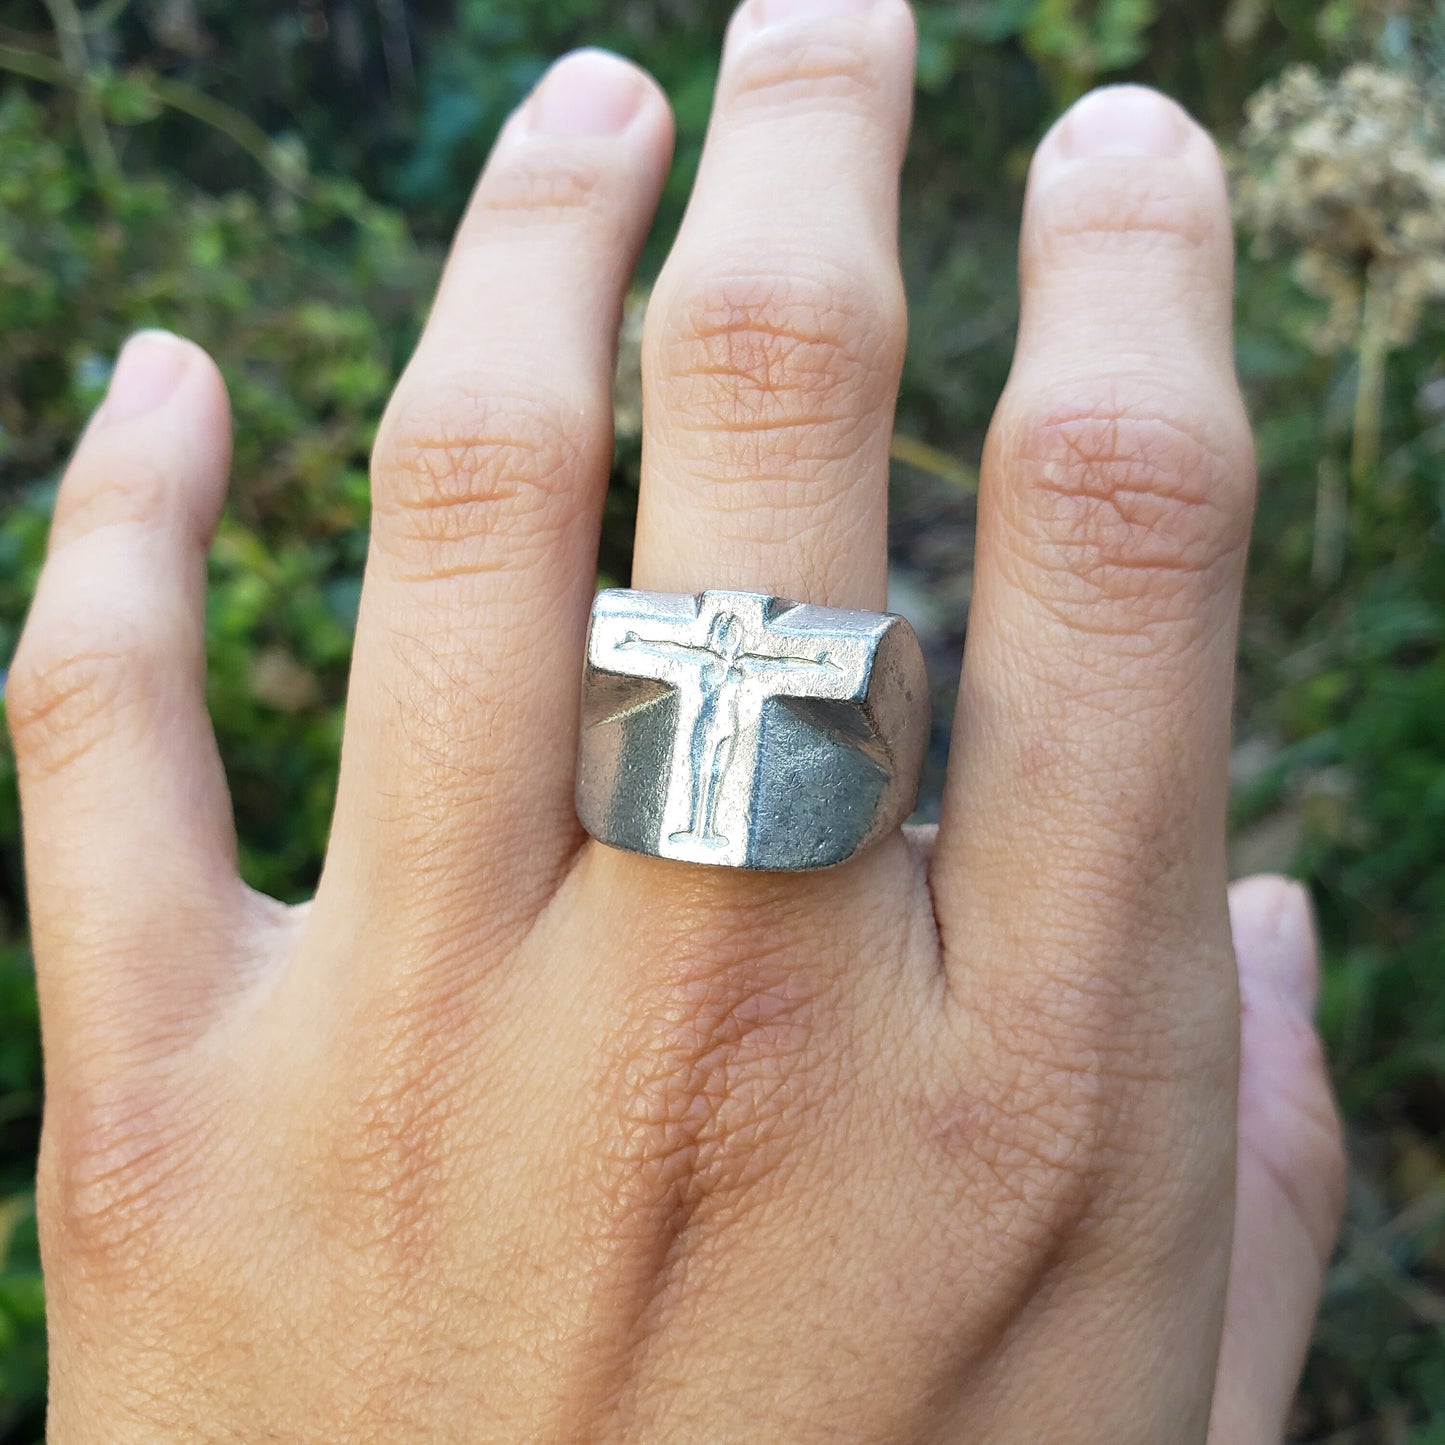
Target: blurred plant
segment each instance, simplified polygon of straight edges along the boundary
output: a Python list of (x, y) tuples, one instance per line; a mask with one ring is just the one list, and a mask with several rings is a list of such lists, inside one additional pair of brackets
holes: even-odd
[[(1321, 352), (1352, 351), (1357, 364), (1349, 476), (1361, 536), (1367, 538), (1371, 488), (1379, 457), (1387, 356), (1413, 339), (1426, 301), (1445, 294), (1445, 101), (1439, 88), (1402, 73), (1360, 63), (1331, 81), (1309, 66), (1293, 66), (1249, 101), (1236, 170), (1236, 205), (1240, 221), (1263, 249), (1283, 244), (1298, 252), (1294, 270), (1301, 285), (1328, 302), (1328, 313), (1312, 339)], [(1335, 582), (1344, 559), (1344, 512), (1334, 469), (1322, 465), (1314, 563), (1317, 581)]]
[(1158, 0), (967, 0), (955, 5), (919, 5), (919, 85), (926, 91), (940, 89), (980, 47), (996, 47), (991, 58), (998, 65), (997, 47), (1014, 40), (1047, 78), (1055, 106), (1066, 104), (1104, 76), (1127, 69), (1147, 54), (1149, 29), (1159, 17)]
[(96, 181), (102, 187), (117, 185), (122, 177), (111, 125), (132, 126), (172, 110), (205, 124), (248, 155), (285, 189), (300, 190), (305, 176), (305, 151), (285, 140), (273, 140), (245, 114), (180, 80), (157, 75), (148, 65), (131, 66), (118, 73), (92, 51), (91, 37), (105, 34), (122, 13), (123, 5), (102, 5), (84, 16), (71, 0), (43, 0), (53, 26), (55, 55), (30, 46), (0, 44), (0, 71), (70, 89), (73, 95), (76, 130)]
[(1025, 49), (1054, 77), (1057, 96), (1064, 101), (1075, 99), (1103, 75), (1124, 70), (1142, 58), (1147, 50), (1146, 33), (1157, 14), (1156, 0), (1095, 0), (1094, 4), (1076, 0), (1035, 0), (1021, 33)]

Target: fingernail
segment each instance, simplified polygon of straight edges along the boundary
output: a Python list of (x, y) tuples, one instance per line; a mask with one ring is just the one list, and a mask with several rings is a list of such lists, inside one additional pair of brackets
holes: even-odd
[(1284, 885), (1274, 928), (1277, 976), (1280, 988), (1289, 1003), (1305, 1018), (1313, 1019), (1318, 998), (1319, 980), (1318, 946), (1312, 904), (1307, 890), (1296, 881)]
[(864, 12), (872, 7), (874, 0), (754, 0), (754, 19), (759, 28), (805, 19), (839, 18)]
[(633, 66), (608, 52), (590, 49), (573, 52), (556, 62), (542, 80), (529, 105), (529, 116), (533, 129), (541, 134), (558, 137), (606, 136), (621, 133), (640, 110), (645, 93), (645, 84)]
[(1140, 86), (1114, 86), (1093, 91), (1075, 103), (1058, 125), (1056, 142), (1063, 156), (1074, 159), (1110, 156), (1140, 156), (1169, 157), (1182, 153), (1191, 134), (1191, 126), (1181, 107), (1154, 91)]
[(125, 344), (116, 361), (107, 393), (97, 418), (107, 423), (130, 419), (150, 411), (165, 402), (174, 392), (189, 364), (189, 350), (179, 338), (164, 330), (146, 330), (134, 334)]

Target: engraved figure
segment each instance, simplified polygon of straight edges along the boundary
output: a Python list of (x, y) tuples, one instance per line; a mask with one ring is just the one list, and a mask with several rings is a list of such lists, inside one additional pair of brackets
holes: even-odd
[(749, 679), (780, 680), (781, 675), (841, 670), (821, 650), (814, 659), (744, 652), (745, 626), (734, 613), (719, 610), (711, 621), (707, 643), (703, 646), (642, 638), (630, 631), (619, 646), (655, 656), (689, 662), (697, 667), (701, 699), (689, 744), (689, 770), (690, 819), (688, 828), (669, 835), (671, 841), (695, 840), (711, 846), (725, 845), (729, 840), (717, 830), (716, 815), (722, 780), (735, 755), (742, 691)]

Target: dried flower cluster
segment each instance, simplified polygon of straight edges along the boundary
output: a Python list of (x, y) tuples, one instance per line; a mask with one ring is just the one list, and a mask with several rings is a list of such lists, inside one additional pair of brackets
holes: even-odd
[[(1362, 325), (1369, 324), (1385, 347), (1393, 349), (1411, 341), (1426, 302), (1445, 295), (1445, 98), (1439, 88), (1400, 73), (1361, 63), (1330, 81), (1308, 66), (1293, 66), (1251, 99), (1234, 171), (1239, 222), (1266, 248), (1279, 242), (1299, 251), (1298, 278), (1307, 289), (1329, 301), (1331, 310), (1317, 342), (1329, 350), (1357, 345)], [(1370, 317), (1362, 322), (1367, 286)]]

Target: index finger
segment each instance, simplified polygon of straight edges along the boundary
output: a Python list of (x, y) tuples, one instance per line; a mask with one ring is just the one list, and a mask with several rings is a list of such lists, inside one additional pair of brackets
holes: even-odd
[(580, 836), (572, 799), (583, 637), (595, 579), (598, 533), (612, 450), (611, 389), (621, 306), (671, 155), (671, 119), (664, 96), (645, 74), (614, 55), (584, 50), (558, 62), (502, 132), (459, 230), (432, 315), (383, 421), (373, 459), (372, 537), (357, 633), (336, 817), (317, 909), (324, 912), (333, 879), (348, 881), (336, 896), (377, 895), (400, 930), (415, 933), (434, 917), (435, 891), (417, 884), (422, 873), (474, 909), (515, 920), (544, 901)]

